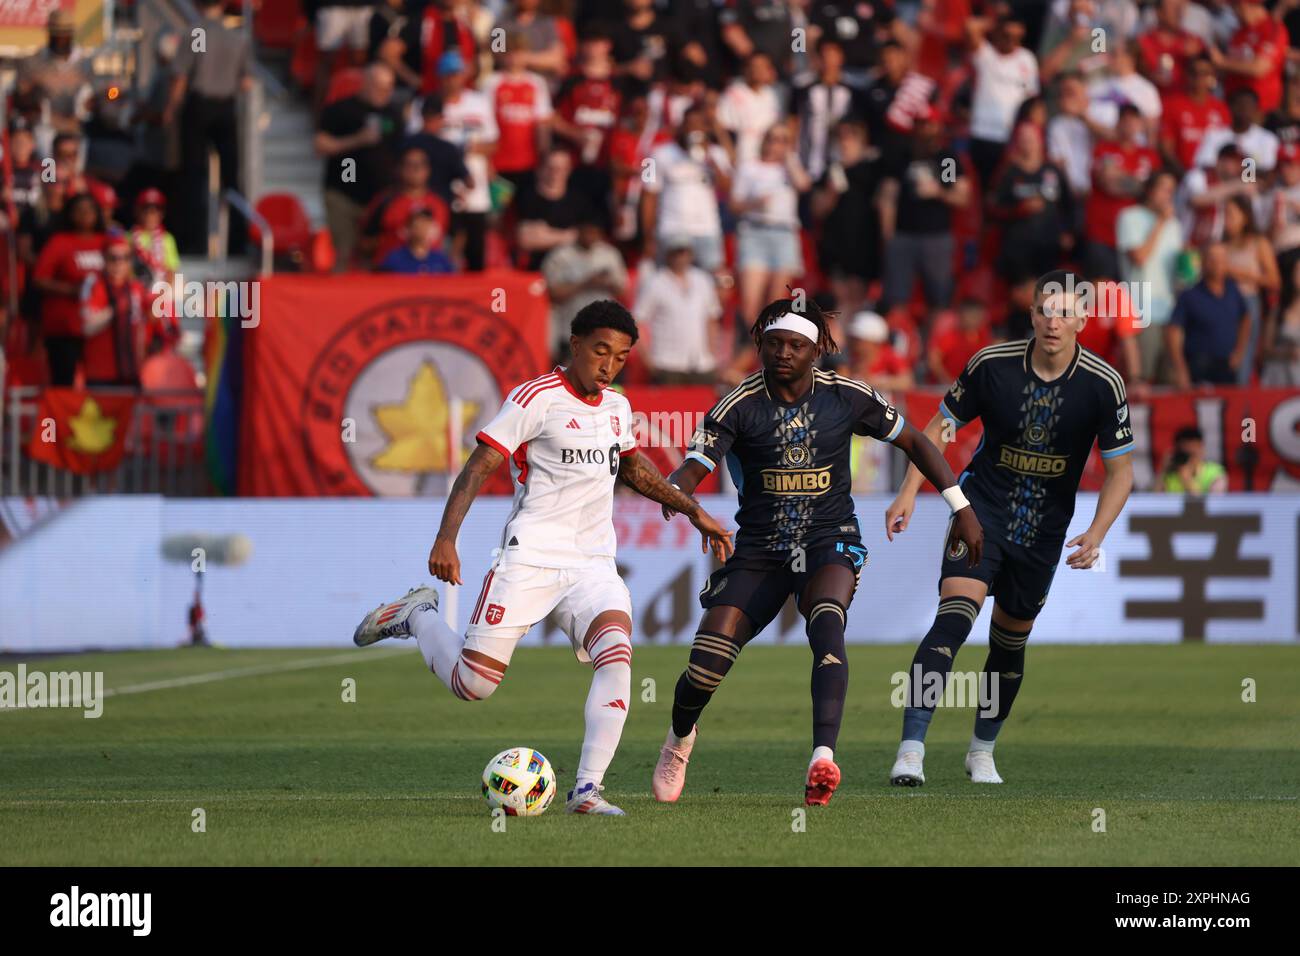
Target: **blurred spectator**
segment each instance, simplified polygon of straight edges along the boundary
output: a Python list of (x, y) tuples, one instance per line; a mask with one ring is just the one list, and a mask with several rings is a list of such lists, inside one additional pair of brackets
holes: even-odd
[(422, 29), (421, 4), (402, 0), (382, 0), (373, 6), (368, 25), (368, 60), (380, 60), (393, 68), (396, 81), (413, 92), (419, 91), (422, 85)]
[(979, 177), (980, 189), (989, 189), (1012, 134), (1016, 113), (1023, 101), (1039, 92), (1038, 63), (1032, 52), (1021, 45), (1025, 34), (1024, 22), (1013, 17), (1004, 17), (998, 20), (970, 19), (967, 24), (974, 78), (970, 117), (971, 158)]
[[(454, 73), (462, 74), (456, 87), (463, 88), (478, 76), (477, 44), (474, 32), (472, 5), (454, 0), (432, 0), (425, 4), (421, 23), (422, 94), (441, 92), (446, 102), (450, 102), (452, 98), (447, 86), (448, 77)], [(461, 66), (451, 73), (445, 72), (451, 64), (458, 62)]]
[(1026, 339), (1032, 336), (1032, 312), (1036, 298), (1035, 289), (1038, 272), (1022, 272), (1008, 279), (1008, 310), (1001, 323), (1001, 337), (1009, 341), (1017, 341)]
[(180, 268), (179, 252), (173, 235), (165, 229), (163, 224), (166, 202), (163, 193), (156, 189), (146, 189), (136, 196), (134, 211), (134, 224), (130, 234), (130, 245), (149, 277), (151, 284), (160, 282), (170, 284), (175, 274)]
[(401, 238), (404, 243), (387, 252), (379, 264), (378, 271), (386, 273), (409, 274), (450, 274), (456, 271), (453, 263), (442, 249), (445, 238), (444, 227), (427, 205), (410, 206)]
[[(231, 28), (224, 25), (222, 0), (202, 0), (198, 7), (200, 18), (186, 29), (184, 36), (193, 37), (198, 29), (205, 45), (196, 52), (196, 42), (182, 43), (178, 50), (171, 96), (163, 114), (163, 125), (169, 126), (180, 117), (183, 179), (182, 206), (178, 220), (180, 250), (189, 254), (206, 252), (208, 227), (209, 149), (216, 151), (219, 161), (220, 188), (239, 189), (239, 138), (236, 110), (236, 94), (252, 87), (250, 33), (242, 28)], [(245, 231), (242, 217), (232, 211), (230, 234), (232, 252), (243, 250)]]
[(1202, 252), (1202, 277), (1200, 282), (1181, 293), (1166, 331), (1167, 350), (1174, 370), (1174, 384), (1183, 389), (1202, 384), (1229, 385), (1234, 383), (1244, 358), (1250, 332), (1247, 305), (1235, 282), (1228, 274), (1229, 261), (1227, 247), (1221, 242), (1212, 242)]
[(1296, 288), (1293, 283), (1294, 267), (1300, 260), (1300, 143), (1288, 143), (1280, 148), (1275, 186), (1267, 197), (1268, 225), (1282, 285), (1280, 299), (1283, 308), (1287, 307), (1296, 294)]
[(725, 90), (718, 104), (718, 117), (722, 125), (733, 134), (735, 142), (735, 159), (738, 164), (758, 158), (763, 137), (782, 117), (782, 106), (775, 87), (777, 75), (769, 57), (761, 52), (755, 52), (746, 60), (743, 78), (737, 78)]
[(389, 254), (405, 244), (407, 228), (413, 211), (426, 210), (436, 221), (439, 242), (445, 237), (450, 224), (449, 209), (440, 197), (429, 188), (430, 170), (426, 153), (419, 146), (409, 146), (400, 154), (397, 185), (380, 193), (367, 208), (361, 226), (360, 253), (376, 267), (386, 260)]
[(1226, 143), (1233, 143), (1239, 148), (1243, 156), (1252, 160), (1255, 165), (1253, 175), (1261, 178), (1274, 168), (1279, 144), (1277, 136), (1257, 124), (1259, 105), (1258, 96), (1250, 89), (1241, 89), (1231, 95), (1228, 101), (1231, 122), (1229, 127), (1215, 127), (1206, 131), (1196, 155), (1196, 166), (1211, 166)]
[(1121, 272), (1116, 249), (1116, 221), (1122, 211), (1135, 203), (1151, 173), (1161, 166), (1158, 154), (1151, 148), (1142, 144), (1143, 126), (1141, 117), (1136, 107), (1126, 103), (1120, 110), (1116, 142), (1101, 141), (1094, 148), (1092, 166), (1093, 184), (1085, 215), (1085, 233), (1088, 243), (1086, 252), (1087, 272), (1094, 278), (1116, 279)]
[[(1114, 48), (1130, 40), (1135, 36), (1139, 21), (1137, 5), (1133, 0), (1051, 0), (1039, 47), (1044, 83), (1064, 70), (1076, 70), (1092, 75), (1105, 67)], [(1098, 37), (1103, 38), (1103, 43), (1097, 44)]]
[(1228, 491), (1228, 479), (1226, 471), (1221, 464), (1206, 460), (1204, 453), (1204, 435), (1197, 426), (1190, 426), (1178, 430), (1174, 438), (1174, 446), (1164, 470), (1159, 490), (1169, 493), (1199, 496), (1222, 493)]
[(835, 126), (833, 138), (837, 160), (832, 162), (813, 196), (813, 214), (821, 220), (818, 260), (829, 281), (838, 308), (856, 307), (865, 302), (869, 282), (879, 276), (882, 245), (879, 208), (881, 179), (878, 161), (869, 147), (867, 129), (860, 120), (848, 119)]
[(609, 198), (611, 192), (610, 153), (614, 132), (618, 123), (623, 100), (612, 80), (611, 44), (607, 36), (584, 37), (579, 46), (578, 72), (561, 90), (557, 98), (557, 108), (552, 120), (554, 134), (564, 143), (573, 155), (574, 163), (573, 182), (587, 196)]
[(512, 0), (509, 12), (498, 19), (497, 26), (504, 29), (507, 37), (506, 54), (508, 64), (512, 53), (512, 38), (520, 47), (515, 67), (519, 73), (528, 73), (540, 76), (551, 88), (555, 87), (568, 71), (569, 63), (557, 17), (540, 12), (541, 0)]
[(80, 304), (83, 285), (88, 277), (102, 270), (104, 265), (103, 251), (106, 239), (103, 215), (95, 201), (88, 193), (79, 193), (68, 197), (59, 228), (41, 249), (32, 274), (32, 284), (41, 297), (41, 328), (49, 364), (51, 385), (72, 386), (83, 353), (84, 343)]
[(957, 308), (957, 321), (944, 332), (931, 337), (927, 354), (927, 368), (932, 381), (946, 385), (955, 381), (975, 353), (992, 344), (993, 340), (984, 303), (976, 299), (968, 298), (961, 301)]
[[(1268, 324), (1262, 342), (1262, 353), (1263, 359), (1260, 384), (1265, 387), (1300, 387), (1300, 295), (1293, 294), (1289, 299), (1284, 299), (1282, 311), (1275, 321)], [(1292, 289), (1300, 288), (1300, 258), (1292, 260), (1287, 278)]]
[(687, 237), (671, 237), (663, 241), (668, 263), (665, 268), (655, 269), (644, 279), (634, 309), (637, 320), (645, 325), (649, 338), (648, 365), (655, 384), (714, 384), (715, 352), (719, 346), (721, 308), (712, 274), (693, 265), (694, 243)]
[(360, 227), (367, 206), (389, 182), (394, 145), (401, 131), (401, 114), (392, 102), (394, 77), (391, 69), (381, 64), (373, 64), (366, 69), (362, 87), (358, 93), (329, 105), (322, 111), (314, 141), (316, 152), (326, 158), (324, 177), (324, 200), (327, 222), (336, 252), (336, 272), (353, 268), (353, 259), (360, 237)]
[(1216, 84), (1216, 73), (1209, 58), (1201, 57), (1192, 61), (1186, 70), (1186, 93), (1170, 93), (1165, 95), (1159, 138), (1160, 151), (1166, 163), (1182, 174), (1196, 165), (1196, 158), (1207, 133), (1212, 130), (1225, 130), (1231, 127), (1231, 118), (1227, 106), (1213, 94)]
[(674, 141), (659, 146), (650, 155), (651, 165), (645, 171), (641, 210), (642, 235), (647, 257), (655, 259), (660, 241), (667, 237), (685, 237), (691, 239), (695, 264), (711, 272), (717, 272), (723, 265), (722, 230), (717, 195), (730, 193), (731, 166), (724, 149), (709, 137), (704, 108), (692, 107), (684, 116)]
[(82, 50), (74, 45), (74, 20), (71, 11), (57, 9), (50, 11), (47, 22), (47, 46), (18, 62), (15, 89), (15, 105), (34, 122), (38, 121), (50, 131), (37, 145), (40, 151), (45, 154), (50, 148), (49, 136), (56, 132), (79, 132), (82, 124), (89, 116), (89, 102), (93, 95), (91, 63)]
[[(620, 79), (625, 95), (646, 94), (652, 83), (661, 82), (667, 77), (670, 53), (681, 44), (682, 38), (678, 36), (673, 22), (666, 16), (661, 16), (655, 8), (654, 0), (622, 0), (623, 10), (603, 28), (611, 38), (614, 63), (614, 75)], [(609, 0), (609, 6), (614, 7), (618, 0)]]
[[(965, 207), (969, 198), (969, 183), (953, 157), (942, 155), (944, 139), (938, 116), (930, 116), (920, 122), (912, 139), (910, 161), (882, 193), (881, 209), (882, 231), (886, 245), (885, 252), (883, 303), (886, 308), (908, 304), (916, 278), (921, 279), (926, 304), (931, 311), (948, 308), (952, 295), (954, 254), (953, 213)], [(1035, 131), (1034, 136), (1041, 157), (1041, 141)]]
[(1262, 327), (1265, 296), (1276, 297), (1281, 285), (1276, 258), (1268, 239), (1261, 234), (1256, 224), (1252, 203), (1247, 197), (1238, 195), (1229, 199), (1225, 215), (1223, 240), (1227, 250), (1228, 274), (1235, 282), (1246, 303), (1249, 330), (1246, 347), (1237, 370), (1237, 384), (1246, 385), (1250, 383)]
[(1168, 107), (1168, 97), (1181, 94), (1188, 85), (1190, 68), (1193, 63), (1205, 57), (1207, 53), (1206, 44), (1198, 37), (1183, 28), (1182, 19), (1187, 0), (1157, 0), (1155, 7), (1155, 26), (1138, 37), (1138, 66), (1142, 73), (1153, 82)]
[(740, 162), (732, 184), (731, 209), (739, 219), (736, 258), (739, 277), (741, 315), (755, 317), (766, 303), (785, 296), (787, 285), (804, 272), (798, 211), (799, 195), (811, 188), (811, 182), (793, 149), (793, 138), (785, 125), (775, 125), (763, 136), (757, 159)]
[(1056, 266), (1064, 249), (1073, 243), (1068, 228), (1073, 219), (1072, 199), (1063, 174), (1056, 165), (1045, 161), (1041, 132), (1030, 123), (1020, 125), (1013, 140), (1004, 172), (993, 187), (990, 214), (1005, 225), (997, 261), (998, 273), (1008, 280), (1030, 272), (1040, 275)]
[(1082, 231), (1082, 217), (1092, 186), (1091, 166), (1096, 125), (1088, 117), (1088, 98), (1085, 85), (1079, 74), (1071, 72), (1061, 76), (1058, 85), (1058, 113), (1049, 120), (1046, 129), (1047, 153), (1049, 160), (1058, 166), (1066, 176), (1073, 200), (1072, 207), (1078, 220), (1070, 224), (1070, 231), (1079, 236)]
[(617, 242), (630, 244), (636, 241), (641, 229), (640, 211), (646, 175), (652, 167), (647, 162), (652, 151), (658, 146), (671, 141), (670, 135), (656, 124), (650, 122), (648, 102), (646, 96), (635, 96), (626, 100), (616, 126), (609, 138), (610, 167), (614, 213), (612, 236)]
[(521, 192), (516, 203), (518, 249), (527, 256), (526, 269), (537, 270), (548, 252), (558, 247), (575, 241), (578, 223), (586, 216), (590, 202), (571, 185), (572, 158), (566, 150), (555, 148), (547, 155), (538, 171), (536, 179)]
[[(1139, 303), (1133, 304), (1139, 313), (1141, 331), (1133, 342), (1131, 335), (1122, 334), (1121, 347), (1124, 352), (1123, 370), (1131, 386), (1156, 381), (1159, 372), (1158, 363), (1167, 325), (1174, 309), (1177, 266), (1184, 241), (1182, 229), (1175, 215), (1174, 198), (1176, 182), (1171, 172), (1156, 170), (1144, 183), (1140, 202), (1125, 209), (1118, 215), (1116, 227), (1120, 260), (1120, 275), (1129, 290), (1138, 290)], [(1131, 328), (1131, 321), (1124, 323), (1124, 333)], [(1127, 317), (1115, 315), (1115, 321), (1122, 321)]]
[(1276, 109), (1281, 104), (1283, 71), (1289, 43), (1286, 29), (1259, 0), (1233, 0), (1232, 6), (1239, 25), (1223, 54), (1216, 57), (1219, 70), (1224, 74), (1224, 85), (1230, 100), (1239, 90), (1248, 90), (1254, 94), (1259, 108), (1266, 112)]
[(10, 127), (9, 142), (11, 157), (11, 177), (7, 199), (13, 203), (20, 223), (40, 201), (42, 166), (35, 152), (35, 140), (32, 129), (22, 117), (15, 117)]
[(865, 311), (856, 314), (849, 324), (849, 364), (847, 374), (851, 377), (868, 383), (885, 392), (906, 390), (915, 386), (915, 378), (905, 359), (896, 352), (889, 342), (890, 329), (887, 322), (877, 312)]
[(1224, 218), (1227, 200), (1232, 196), (1241, 195), (1253, 198), (1257, 192), (1257, 186), (1253, 178), (1248, 182), (1244, 176), (1244, 157), (1235, 143), (1229, 142), (1222, 145), (1212, 169), (1197, 168), (1188, 172), (1180, 186), (1179, 203), (1183, 210), (1183, 222), (1190, 244), (1197, 246), (1222, 237)]
[(523, 190), (532, 179), (541, 156), (550, 148), (552, 104), (547, 81), (542, 75), (527, 68), (531, 41), (526, 33), (519, 32), (506, 35), (506, 51), (502, 57), (503, 69), (486, 78), (481, 89), (494, 111), (499, 138), (494, 165), (497, 173), (511, 181), (517, 190)]
[(184, 202), (177, 181), (182, 162), (181, 132), (177, 124), (165, 122), (165, 117), (176, 75), (175, 63), (181, 40), (179, 33), (168, 30), (159, 34), (156, 41), (156, 57), (151, 77), (139, 100), (133, 119), (136, 138), (136, 160), (123, 185), (124, 192), (131, 197), (144, 188), (158, 188), (175, 202)]
[(443, 123), (439, 135), (461, 149), (472, 181), (459, 188), (453, 185), (456, 195), (452, 203), (452, 234), (457, 257), (463, 261), (468, 271), (477, 272), (484, 268), (488, 215), (492, 208), (491, 179), (491, 159), (497, 152), (499, 133), (492, 104), (485, 95), (469, 86), (469, 72), (462, 54), (454, 49), (442, 54), (438, 64), (438, 72), (441, 79), (443, 106)]
[[(743, 3), (728, 4), (719, 13), (722, 40), (738, 64), (747, 62), (754, 52), (764, 53), (781, 76), (789, 76), (792, 54), (793, 4), (780, 0), (748, 0)], [(809, 26), (808, 18), (800, 12), (806, 32)], [(652, 0), (626, 0), (648, 5)]]
[(571, 323), (581, 309), (592, 302), (604, 299), (622, 297), (627, 288), (628, 277), (622, 256), (604, 238), (603, 224), (593, 210), (588, 207), (579, 218), (574, 241), (559, 245), (546, 254), (540, 266), (551, 303), (551, 328), (550, 341), (555, 354), (563, 359), (568, 353), (568, 341)]
[(1145, 143), (1156, 143), (1163, 106), (1159, 93), (1154, 85), (1137, 71), (1135, 48), (1126, 43), (1116, 45), (1108, 58), (1107, 68), (1090, 82), (1088, 89), (1090, 102), (1089, 116), (1098, 126), (1114, 130), (1120, 123), (1124, 106), (1136, 107), (1141, 120), (1138, 138)]
[[(1300, 145), (1300, 73), (1295, 73), (1287, 77), (1282, 103), (1279, 109), (1267, 115), (1264, 125), (1267, 130), (1278, 137), (1280, 148), (1289, 145)], [(1300, 5), (1296, 10), (1300, 14)], [(1296, 40), (1300, 40), (1299, 33)]]
[(918, 125), (931, 117), (938, 88), (933, 80), (910, 69), (910, 55), (907, 49), (897, 41), (889, 40), (880, 48), (880, 69), (874, 83), (867, 89), (864, 99), (865, 112), (872, 141), (879, 148), (884, 168), (892, 175), (896, 175), (908, 161), (911, 141)]
[(832, 131), (838, 123), (853, 112), (857, 93), (842, 80), (844, 53), (838, 42), (832, 38), (822, 37), (817, 44), (817, 75), (811, 82), (794, 88), (791, 112), (798, 138), (798, 157), (811, 178), (819, 180), (835, 157)]
[(442, 98), (437, 94), (428, 94), (420, 104), (421, 127), (419, 131), (405, 138), (399, 146), (398, 154), (404, 156), (410, 148), (418, 148), (424, 152), (428, 167), (428, 187), (450, 207), (454, 197), (456, 184), (460, 184), (462, 188), (470, 188), (471, 178), (461, 149), (441, 136), (444, 125)]
[(125, 237), (117, 236), (106, 241), (103, 254), (104, 266), (102, 272), (89, 274), (81, 291), (81, 314), (84, 343), (84, 380), (88, 387), (102, 386), (139, 387), (141, 367), (145, 357), (150, 322), (147, 310), (148, 297), (144, 288), (133, 276), (131, 246)]

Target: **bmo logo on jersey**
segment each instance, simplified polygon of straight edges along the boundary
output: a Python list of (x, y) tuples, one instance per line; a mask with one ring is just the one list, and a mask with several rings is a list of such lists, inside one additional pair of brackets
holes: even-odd
[(611, 475), (617, 474), (619, 461), (620, 449), (618, 445), (612, 445), (607, 452), (599, 448), (560, 448), (560, 463), (565, 465), (584, 464), (592, 464), (603, 465), (608, 461)]

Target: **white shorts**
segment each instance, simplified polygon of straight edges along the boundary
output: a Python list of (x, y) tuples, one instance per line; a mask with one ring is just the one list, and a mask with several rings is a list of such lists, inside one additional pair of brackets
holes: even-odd
[(531, 627), (555, 611), (561, 627), (569, 637), (578, 660), (585, 663), (592, 660), (581, 645), (595, 617), (607, 611), (620, 611), (631, 617), (630, 595), (612, 560), (608, 564), (568, 569), (545, 568), (523, 564), (500, 562), (489, 571), (474, 605), (466, 635), (465, 649), (475, 650), (507, 665), (518, 642)]
[(324, 6), (317, 11), (316, 28), (318, 49), (327, 52), (336, 50), (345, 45), (353, 50), (366, 49), (369, 41), (369, 24), (373, 11), (371, 7)]

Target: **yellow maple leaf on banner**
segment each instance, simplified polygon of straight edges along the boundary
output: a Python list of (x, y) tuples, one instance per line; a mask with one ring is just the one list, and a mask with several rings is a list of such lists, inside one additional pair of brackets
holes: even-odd
[[(374, 416), (389, 443), (373, 460), (374, 467), (386, 470), (409, 472), (444, 472), (461, 466), (464, 456), (463, 449), (456, 457), (456, 463), (449, 462), (449, 430), (450, 408), (443, 384), (432, 363), (425, 361), (411, 380), (406, 394), (400, 403), (376, 406)], [(468, 428), (478, 413), (478, 403), (463, 402), (461, 429)]]

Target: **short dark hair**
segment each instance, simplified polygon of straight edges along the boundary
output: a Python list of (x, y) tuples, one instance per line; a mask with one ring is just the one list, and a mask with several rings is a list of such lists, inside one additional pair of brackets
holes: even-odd
[(1177, 430), (1174, 436), (1174, 443), (1177, 444), (1187, 441), (1204, 441), (1204, 436), (1201, 430), (1198, 426), (1193, 425), (1183, 427)]
[(584, 337), (599, 329), (606, 328), (627, 334), (634, 345), (638, 341), (639, 335), (635, 319), (625, 306), (608, 298), (587, 304), (577, 313), (571, 323), (570, 331), (573, 336)]
[(1118, 110), (1118, 115), (1120, 118), (1131, 115), (1141, 118), (1141, 112), (1137, 106), (1130, 102), (1126, 102), (1121, 104)]
[(1047, 287), (1054, 284), (1063, 290), (1067, 288), (1072, 288), (1080, 285), (1080, 278), (1069, 270), (1061, 269), (1056, 269), (1042, 275), (1036, 281), (1034, 291), (1035, 303), (1041, 299)]

